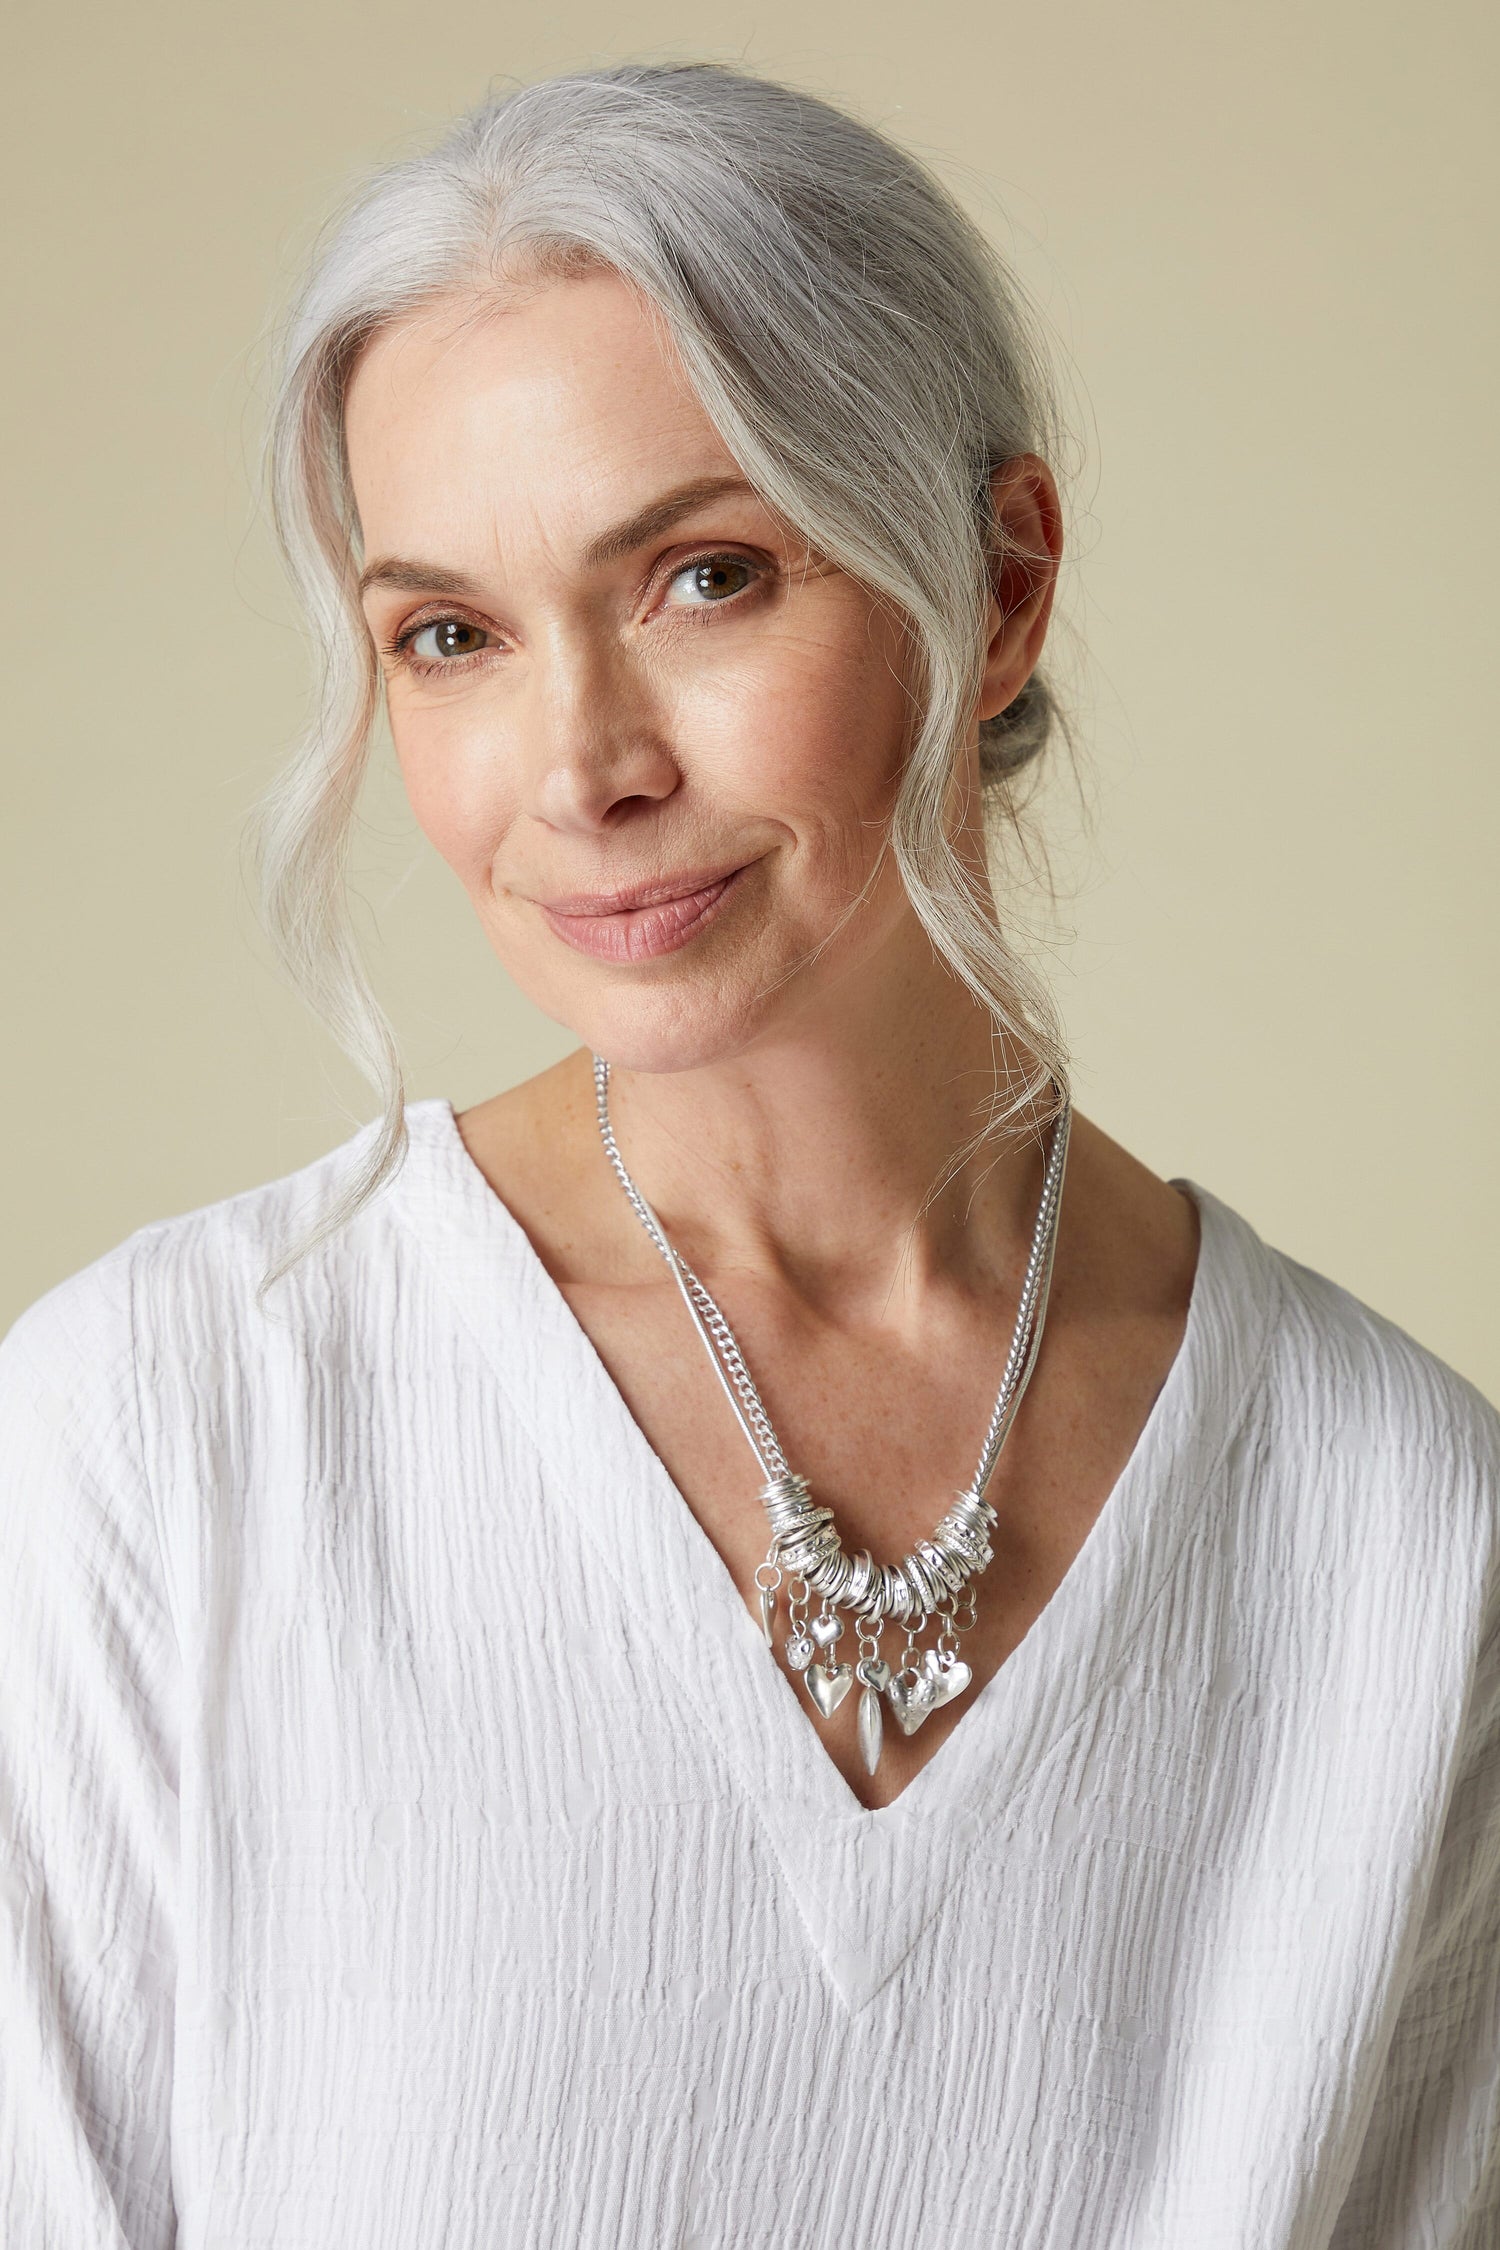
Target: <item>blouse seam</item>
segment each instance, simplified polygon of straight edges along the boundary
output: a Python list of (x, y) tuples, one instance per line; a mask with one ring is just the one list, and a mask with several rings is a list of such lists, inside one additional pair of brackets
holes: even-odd
[(139, 1247), (144, 1238), (159, 1231), (159, 1225), (144, 1229), (136, 1236), (126, 1263), (127, 1295), (127, 1317), (131, 1386), (135, 1418), (135, 1446), (153, 1531), (163, 1597), (179, 1670), (183, 1660), (183, 1646), (173, 1582), (167, 1560), (167, 1549), (158, 1489), (151, 1471), (145, 1439), (145, 1422), (141, 1390), (137, 1313), (137, 1271)]

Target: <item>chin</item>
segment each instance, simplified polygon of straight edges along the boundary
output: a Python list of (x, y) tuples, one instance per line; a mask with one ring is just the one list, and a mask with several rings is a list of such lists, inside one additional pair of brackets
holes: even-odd
[(546, 1009), (591, 1050), (622, 1071), (667, 1074), (697, 1070), (733, 1059), (750, 1045), (765, 1016), (765, 1004), (755, 1008), (748, 996), (742, 1009), (720, 993), (706, 990), (695, 993), (655, 993), (596, 995), (590, 1005)]
[(700, 1008), (600, 1008), (587, 1012), (587, 1019), (569, 1019), (569, 1028), (617, 1071), (648, 1071), (665, 1075), (674, 1071), (701, 1071), (718, 1062), (729, 1062), (751, 1044), (751, 1029), (710, 1001)]

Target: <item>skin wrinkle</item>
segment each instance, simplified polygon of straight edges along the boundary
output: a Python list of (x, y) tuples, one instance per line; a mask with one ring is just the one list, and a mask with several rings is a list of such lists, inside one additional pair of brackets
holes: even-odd
[[(709, 477), (698, 479), (661, 498), (594, 538), (581, 558), (586, 569), (601, 569), (664, 533), (683, 516), (714, 499), (751, 491), (740, 477)], [(481, 594), (480, 581), (440, 565), (396, 557), (377, 558), (362, 571), (358, 585), (361, 598), (376, 585), (412, 592), (427, 589), (477, 601)]]

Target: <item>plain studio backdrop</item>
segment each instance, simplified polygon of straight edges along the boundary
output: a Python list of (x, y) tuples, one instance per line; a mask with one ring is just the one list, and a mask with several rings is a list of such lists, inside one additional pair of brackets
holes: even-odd
[[(265, 334), (322, 216), (370, 164), (414, 150), (492, 87), (620, 58), (735, 60), (835, 98), (924, 154), (1007, 251), (1053, 334), (1083, 461), (1071, 494), (1062, 679), (1082, 737), (1084, 803), (1061, 756), (1034, 810), (1054, 846), (1057, 909), (1032, 889), (1013, 903), (1042, 946), (1074, 1048), (1077, 1105), (1163, 1175), (1188, 1174), (1233, 1204), (1275, 1245), (1334, 1276), (1500, 1398), (1495, 1312), (1499, 764), (1495, 732), (1496, 13), (1476, 0), (1056, 1), (906, 9), (885, 0), (788, 0), (746, 8), (447, 5), (433, 12), (379, 0), (56, 9), (12, 0), (7, 19), (5, 650), (3, 1263), (0, 1321), (143, 1222), (192, 1208), (305, 1163), (373, 1115), (374, 1097), (272, 971), (248, 901), (240, 824), (310, 709), (310, 661), (253, 483), (267, 390)], [(473, 1103), (575, 1044), (516, 994), (405, 806), (382, 727), (356, 844), (357, 927), (409, 1063), (409, 1092)]]

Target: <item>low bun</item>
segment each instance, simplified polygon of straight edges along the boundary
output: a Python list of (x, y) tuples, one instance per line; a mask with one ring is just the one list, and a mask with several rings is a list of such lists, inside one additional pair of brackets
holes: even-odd
[(979, 732), (980, 781), (988, 789), (1002, 786), (1042, 754), (1052, 737), (1058, 720), (1057, 706), (1048, 681), (1040, 671), (1034, 671), (1015, 698), (995, 717), (980, 723)]

